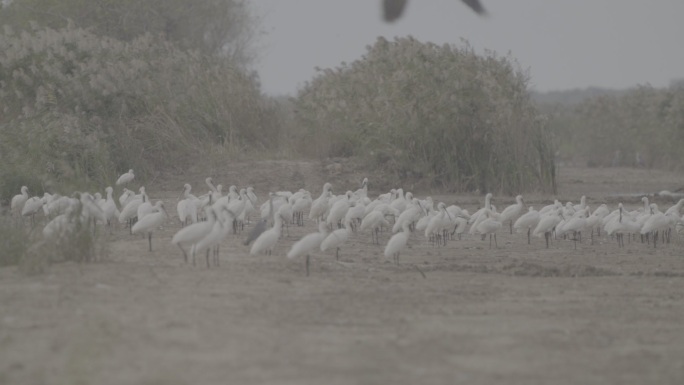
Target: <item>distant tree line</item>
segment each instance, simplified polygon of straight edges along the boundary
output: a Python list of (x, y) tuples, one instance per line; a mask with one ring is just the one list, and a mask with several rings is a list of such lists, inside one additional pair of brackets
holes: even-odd
[(679, 83), (673, 83), (671, 87), (661, 89), (648, 86), (641, 86), (618, 93), (605, 94), (589, 98), (575, 105), (542, 102), (541, 107), (549, 116), (549, 124), (554, 133), (559, 160), (575, 164), (601, 167), (618, 166), (650, 167), (681, 170), (684, 165), (684, 88)]

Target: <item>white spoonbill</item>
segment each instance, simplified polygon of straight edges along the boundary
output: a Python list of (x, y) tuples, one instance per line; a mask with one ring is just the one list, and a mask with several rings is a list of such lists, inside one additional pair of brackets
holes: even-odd
[(642, 236), (653, 232), (653, 239), (654, 247), (655, 249), (659, 232), (661, 235), (661, 239), (666, 240), (668, 236), (668, 231), (678, 223), (680, 219), (676, 211), (673, 211), (668, 214), (664, 214), (661, 212), (651, 215), (644, 224), (640, 232)]
[(509, 226), (510, 234), (512, 234), (514, 218), (515, 219), (523, 212), (524, 203), (522, 195), (516, 195), (516, 202), (518, 203), (509, 206), (504, 209), (501, 213), (499, 219), (501, 223), (506, 223), (504, 222), (509, 221)]
[(135, 193), (131, 190), (124, 188), (124, 189), (121, 195), (118, 199), (119, 203), (122, 208), (126, 206), (130, 201), (134, 199)]
[(194, 263), (196, 255), (206, 250), (206, 258), (207, 268), (211, 268), (209, 255), (213, 247), (213, 261), (215, 266), (219, 266), (219, 247), (222, 240), (226, 238), (231, 230), (235, 215), (231, 211), (224, 207), (222, 207), (220, 212), (216, 213), (217, 218), (211, 230), (206, 236), (193, 245), (191, 250), (193, 257), (193, 263)]
[(157, 201), (154, 207), (155, 212), (148, 214), (134, 225), (131, 230), (132, 234), (147, 232), (148, 236), (149, 248), (150, 253), (152, 250), (152, 245), (151, 240), (153, 231), (162, 225), (168, 216), (168, 214), (165, 209), (162, 201)]
[(35, 222), (35, 214), (40, 211), (45, 203), (42, 198), (35, 196), (37, 197), (32, 197), (27, 200), (24, 204), (21, 211), (21, 215), (25, 217), (30, 216), (32, 226)]
[[(216, 214), (211, 206), (207, 206), (205, 209), (206, 221), (196, 222), (179, 230), (173, 237), (171, 242), (180, 248), (184, 256), (185, 262), (188, 263), (188, 256), (186, 251), (183, 247), (184, 244), (189, 244), (191, 245), (196, 243), (205, 237), (211, 232), (216, 220)], [(193, 266), (195, 263), (195, 259), (193, 254)]]
[(274, 215), (274, 225), (272, 228), (265, 231), (255, 240), (250, 250), (250, 255), (254, 256), (260, 253), (271, 255), (274, 248), (282, 232), (283, 220), (279, 215)]
[(135, 178), (133, 169), (129, 169), (129, 171), (128, 172), (123, 174), (117, 179), (116, 184), (117, 185), (126, 185), (132, 181)]
[(351, 222), (352, 221), (348, 220), (344, 223), (345, 227), (336, 230), (330, 233), (322, 242), (320, 246), (321, 251), (325, 252), (331, 249), (336, 248), (336, 260), (339, 260), (339, 254), (340, 248), (348, 239), (351, 232)]
[(118, 219), (120, 212), (113, 197), (113, 189), (110, 185), (105, 189), (106, 193), (106, 198), (105, 202), (101, 206), (105, 216), (107, 224), (111, 228), (113, 220)]
[(532, 206), (530, 206), (527, 213), (524, 214), (517, 219), (513, 226), (517, 231), (524, 229), (527, 229), (528, 244), (532, 243), (531, 242), (530, 237), (531, 230), (536, 227), (540, 220), (540, 216), (539, 212), (535, 210)]
[(129, 222), (129, 227), (132, 232), (132, 227), (133, 219), (137, 216), (138, 207), (142, 204), (146, 197), (145, 190), (144, 186), (141, 186), (140, 189), (141, 194), (137, 197), (131, 200), (123, 207), (119, 216), (119, 222), (122, 223)]
[(295, 200), (292, 205), (292, 209), (295, 217), (296, 223), (299, 227), (304, 225), (304, 211), (311, 208), (312, 204), (312, 198), (309, 192), (305, 192), (302, 196)]
[(392, 229), (392, 232), (395, 233), (402, 229), (403, 223), (407, 222), (412, 225), (419, 220), (421, 216), (424, 212), (418, 200), (414, 198), (406, 207), (406, 208), (399, 216), (396, 220)]
[(328, 202), (330, 197), (332, 193), (332, 185), (328, 182), (326, 182), (323, 187), (323, 191), (321, 195), (317, 199), (312, 202), (309, 217), (312, 220), (321, 220), (322, 218), (327, 212), (329, 208)]
[(555, 227), (563, 220), (562, 209), (562, 205), (560, 208), (556, 209), (556, 211), (544, 216), (542, 216), (539, 222), (533, 231), (533, 235), (540, 237), (544, 234), (546, 242), (546, 248), (549, 248), (549, 242), (551, 235)]
[(619, 248), (620, 247), (624, 247), (624, 233), (632, 234), (635, 233), (640, 233), (642, 226), (632, 217), (631, 213), (625, 211), (622, 203), (619, 203), (618, 208), (618, 214), (605, 225), (604, 229), (607, 235), (611, 236), (615, 233)]
[(306, 276), (309, 276), (310, 254), (312, 251), (320, 248), (323, 241), (326, 237), (327, 233), (327, 225), (323, 220), (319, 224), (319, 231), (305, 235), (302, 239), (293, 244), (287, 255), (287, 257), (291, 259), (299, 256), (306, 255), (305, 262)]
[(26, 201), (29, 199), (28, 190), (27, 186), (21, 186), (21, 194), (16, 195), (12, 198), (10, 207), (13, 214), (15, 213), (20, 214)]
[(573, 236), (574, 246), (576, 250), (576, 244), (578, 240), (578, 233), (579, 235), (579, 240), (581, 243), (581, 231), (586, 227), (587, 223), (587, 218), (589, 215), (589, 209), (586, 205), (581, 211), (577, 212), (577, 214), (565, 222), (562, 228), (562, 232), (557, 230), (557, 236), (561, 236), (566, 233), (573, 232)]
[(483, 213), (485, 209), (490, 210), (491, 210), (491, 201), (493, 197), (492, 193), (487, 193), (485, 196), (485, 202), (484, 206), (477, 211), (473, 214), (472, 214), (468, 223), (472, 225), (476, 223), (481, 214)]
[(379, 231), (382, 226), (389, 228), (390, 226), (389, 222), (386, 220), (382, 211), (376, 211), (374, 210), (365, 216), (362, 221), (360, 226), (359, 231), (364, 231), (367, 229), (371, 229), (372, 242), (379, 245)]
[(455, 223), (446, 209), (445, 203), (441, 202), (437, 205), (438, 213), (431, 218), (425, 230), (425, 237), (429, 240), (433, 240), (434, 244), (440, 245), (446, 245), (448, 229), (452, 228), (455, 224)]
[(403, 231), (395, 234), (391, 237), (386, 246), (384, 252), (384, 256), (387, 257), (393, 256), (394, 261), (397, 265), (399, 262), (399, 255), (401, 251), (406, 247), (408, 239), (410, 235), (410, 231), (409, 224), (405, 222), (402, 227)]
[(348, 191), (345, 195), (332, 205), (328, 211), (328, 214), (326, 218), (326, 222), (331, 230), (335, 227), (340, 227), (341, 223), (350, 207), (350, 199), (352, 195), (352, 191)]
[(486, 210), (480, 215), (485, 217), (479, 222), (476, 227), (476, 231), (482, 235), (483, 241), (487, 234), (490, 238), (489, 247), (491, 250), (492, 237), (493, 235), (495, 245), (498, 249), (498, 245), (496, 239), (496, 233), (502, 226), (502, 222), (498, 219), (493, 216), (491, 210)]

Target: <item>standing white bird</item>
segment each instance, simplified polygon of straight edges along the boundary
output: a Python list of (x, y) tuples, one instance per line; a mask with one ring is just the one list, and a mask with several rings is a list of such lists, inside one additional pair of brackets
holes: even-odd
[(134, 234), (145, 232), (147, 232), (148, 236), (149, 246), (149, 251), (152, 252), (152, 245), (151, 240), (153, 231), (162, 225), (168, 216), (168, 214), (165, 209), (162, 201), (157, 201), (154, 207), (155, 212), (149, 214), (140, 220), (132, 227), (131, 232)]
[(313, 250), (319, 249), (327, 234), (327, 224), (322, 220), (319, 224), (319, 231), (305, 235), (302, 239), (293, 244), (287, 255), (287, 257), (291, 259), (300, 256), (305, 255), (306, 257), (305, 262), (306, 276), (309, 276), (310, 254)]
[(522, 213), (524, 205), (523, 197), (520, 195), (516, 195), (516, 202), (518, 203), (509, 206), (504, 209), (501, 213), (499, 219), (501, 223), (506, 223), (504, 222), (509, 221), (510, 234), (512, 234), (513, 226), (514, 219), (515, 219)]
[(191, 185), (187, 183), (184, 186), (184, 190), (182, 194), (185, 198), (178, 201), (177, 206), (177, 212), (182, 226), (186, 226), (189, 222), (196, 223), (198, 219), (197, 216), (197, 209), (200, 204), (199, 200), (195, 195), (191, 194)]
[(399, 216), (396, 220), (392, 229), (392, 232), (395, 233), (399, 231), (402, 227), (404, 222), (408, 221), (409, 225), (413, 225), (423, 214), (423, 210), (419, 203), (418, 199), (414, 198), (406, 207), (406, 208)]
[(482, 235), (483, 241), (488, 233), (490, 239), (489, 247), (491, 250), (492, 237), (493, 235), (495, 245), (498, 249), (498, 245), (496, 241), (496, 233), (502, 226), (502, 222), (498, 219), (493, 216), (491, 210), (486, 210), (480, 215), (485, 217), (479, 222), (476, 227), (476, 231)]
[(295, 217), (296, 224), (299, 226), (304, 226), (304, 211), (310, 210), (313, 201), (310, 192), (306, 192), (293, 202), (292, 207), (293, 213)]
[(101, 207), (105, 215), (107, 225), (111, 228), (113, 220), (118, 219), (120, 212), (113, 197), (113, 189), (110, 185), (105, 189), (106, 193), (106, 199), (104, 203), (103, 203)]
[[(206, 221), (197, 222), (183, 228), (174, 235), (171, 242), (180, 248), (184, 256), (185, 262), (188, 263), (188, 256), (186, 251), (183, 247), (184, 244), (195, 244), (208, 235), (211, 231), (216, 221), (216, 214), (210, 205), (205, 207)], [(195, 265), (195, 259), (193, 254), (193, 265)]]
[(532, 243), (530, 237), (531, 233), (531, 230), (537, 226), (541, 218), (539, 212), (535, 210), (530, 206), (527, 213), (524, 214), (517, 219), (513, 226), (518, 232), (523, 229), (527, 229), (528, 244)]
[(643, 235), (653, 233), (653, 239), (654, 249), (656, 246), (659, 231), (661, 234), (661, 239), (666, 240), (668, 235), (667, 232), (677, 224), (680, 220), (680, 219), (676, 211), (672, 211), (668, 214), (664, 214), (661, 212), (651, 215), (646, 221), (641, 229), (640, 233)]
[(393, 256), (394, 261), (397, 265), (399, 262), (399, 255), (401, 251), (406, 247), (408, 239), (410, 235), (410, 231), (409, 224), (405, 222), (402, 227), (403, 231), (395, 234), (391, 237), (386, 246), (384, 252), (384, 256), (387, 257)]
[(118, 199), (120, 207), (125, 207), (131, 200), (135, 199), (134, 196), (135, 196), (134, 192), (126, 188), (125, 187), (121, 195)]
[(196, 255), (206, 250), (206, 258), (207, 268), (211, 268), (209, 255), (213, 247), (213, 261), (215, 266), (219, 266), (219, 247), (222, 240), (226, 238), (232, 228), (232, 224), (235, 218), (234, 213), (224, 207), (222, 207), (219, 212), (216, 213), (217, 218), (211, 231), (203, 238), (193, 245), (191, 250), (193, 257), (193, 263), (194, 263)]
[(367, 229), (371, 229), (372, 242), (379, 245), (379, 231), (382, 226), (389, 228), (390, 226), (389, 222), (386, 220), (382, 211), (376, 211), (372, 211), (364, 217), (361, 223), (359, 231), (364, 231)]
[(668, 215), (674, 213), (675, 213), (679, 216), (680, 215), (680, 211), (682, 207), (684, 204), (684, 199), (680, 199), (677, 203), (666, 210), (665, 214)]
[(331, 230), (336, 226), (339, 228), (342, 220), (345, 216), (350, 207), (350, 200), (352, 193), (350, 190), (345, 195), (331, 206), (328, 212), (326, 220), (327, 224)]
[(31, 216), (31, 225), (35, 224), (35, 214), (40, 211), (45, 203), (42, 198), (36, 196), (30, 198), (25, 202), (21, 211), (21, 216), (25, 217)]
[(428, 240), (432, 240), (438, 246), (446, 245), (448, 229), (452, 228), (455, 224), (447, 210), (445, 203), (441, 202), (437, 205), (438, 213), (431, 218), (425, 230), (425, 236)]
[(336, 230), (330, 233), (322, 242), (320, 246), (322, 252), (324, 252), (333, 248), (337, 249), (336, 250), (336, 260), (339, 260), (339, 253), (341, 245), (347, 242), (348, 239), (351, 232), (351, 224), (350, 219), (344, 223), (345, 227)]
[(632, 217), (631, 213), (625, 211), (622, 203), (618, 203), (618, 213), (609, 220), (604, 227), (604, 229), (607, 235), (612, 236), (614, 233), (619, 247), (624, 247), (624, 233), (632, 234), (633, 233), (640, 233), (642, 226)]
[(562, 231), (557, 231), (557, 236), (560, 236), (564, 234), (569, 232), (573, 232), (573, 236), (574, 246), (576, 250), (576, 244), (578, 240), (578, 232), (580, 243), (581, 241), (581, 231), (586, 227), (587, 223), (587, 218), (589, 215), (589, 208), (586, 206), (574, 216), (565, 222), (563, 226)]
[(533, 232), (534, 237), (535, 236), (541, 237), (541, 234), (544, 234), (546, 242), (546, 248), (549, 248), (549, 242), (551, 234), (554, 229), (563, 219), (562, 210), (562, 205), (560, 208), (556, 209), (556, 211), (542, 217)]
[(21, 186), (21, 194), (16, 195), (12, 198), (10, 208), (13, 215), (16, 213), (17, 215), (21, 213), (25, 202), (29, 199), (28, 190), (27, 186)]
[(148, 196), (144, 193), (143, 194), (142, 199), (142, 203), (138, 206), (137, 211), (137, 219), (138, 221), (145, 217), (145, 216), (153, 211), (154, 207)]
[(122, 223), (129, 222), (129, 226), (132, 235), (132, 229), (133, 219), (136, 218), (138, 211), (138, 207), (146, 200), (145, 187), (141, 185), (140, 190), (141, 194), (128, 201), (128, 202), (122, 209), (119, 216), (119, 222)]
[(274, 225), (272, 228), (265, 231), (254, 241), (250, 250), (250, 255), (254, 256), (260, 253), (271, 255), (274, 248), (277, 242), (280, 237), (282, 231), (283, 221), (279, 215), (274, 215)]
[(317, 199), (312, 202), (309, 217), (312, 220), (320, 221), (327, 212), (329, 208), (328, 203), (330, 197), (332, 193), (332, 186), (330, 183), (326, 182), (323, 187), (323, 191), (321, 195)]
[(351, 230), (355, 231), (355, 226), (360, 224), (364, 216), (365, 210), (365, 205), (363, 202), (359, 201), (347, 211), (344, 220), (345, 223), (349, 222), (350, 226), (351, 226)]
[(480, 216), (484, 211), (485, 210), (492, 210), (491, 201), (493, 197), (492, 193), (487, 193), (485, 197), (485, 205), (473, 214), (471, 216), (468, 222), (470, 225), (471, 223), (471, 228), (469, 231), (470, 234), (473, 234), (475, 230), (473, 227), (477, 223)]
[(132, 181), (135, 178), (133, 169), (131, 169), (126, 173), (122, 174), (117, 180), (115, 185), (126, 185)]

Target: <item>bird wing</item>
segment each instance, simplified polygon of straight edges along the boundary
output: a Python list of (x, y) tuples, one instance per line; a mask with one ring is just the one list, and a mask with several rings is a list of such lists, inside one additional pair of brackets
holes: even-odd
[(383, 3), (384, 16), (384, 20), (388, 22), (392, 22), (396, 20), (401, 17), (406, 6), (407, 0), (384, 0)]
[(482, 5), (479, 0), (462, 0), (465, 4), (478, 14), (481, 15), (485, 15), (486, 11)]

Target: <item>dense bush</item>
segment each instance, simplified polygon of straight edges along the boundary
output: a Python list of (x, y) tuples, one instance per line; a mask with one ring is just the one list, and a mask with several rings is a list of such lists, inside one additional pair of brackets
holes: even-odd
[[(271, 137), (265, 133), (264, 124), (274, 110), (260, 94), (258, 80), (227, 59), (177, 49), (173, 44), (146, 34), (128, 43), (96, 35), (84, 30), (72, 27), (58, 30), (43, 28), (18, 34), (7, 31), (0, 36), (0, 127), (1, 175), (22, 170), (43, 180), (90, 179), (100, 187), (113, 181), (117, 173), (133, 168), (141, 174), (173, 164), (181, 164), (185, 156), (198, 153), (211, 144), (235, 149), (245, 146), (262, 147), (268, 145)], [(12, 191), (18, 191), (19, 186), (11, 186)]]
[(400, 179), (420, 179), (436, 186), (459, 190), (495, 191), (509, 194), (527, 190), (555, 190), (553, 154), (545, 125), (533, 105), (527, 88), (528, 78), (509, 57), (500, 57), (490, 51), (482, 57), (466, 44), (461, 47), (423, 43), (409, 37), (390, 41), (380, 38), (360, 60), (332, 69), (325, 69), (301, 90), (296, 101), (297, 121), (308, 150), (318, 156), (361, 156), (373, 167), (382, 167)]
[(205, 54), (228, 57), (242, 65), (250, 63), (254, 57), (253, 42), (258, 35), (258, 17), (253, 13), (249, 3), (242, 0), (40, 0), (19, 0), (17, 1), (3, 1), (0, 7), (0, 25), (12, 27), (16, 31), (31, 31), (37, 26), (50, 28), (55, 30), (65, 28), (70, 23), (79, 28), (87, 30), (98, 36), (108, 37), (121, 41), (130, 42), (141, 36), (148, 34), (157, 36), (181, 49), (193, 49)]

